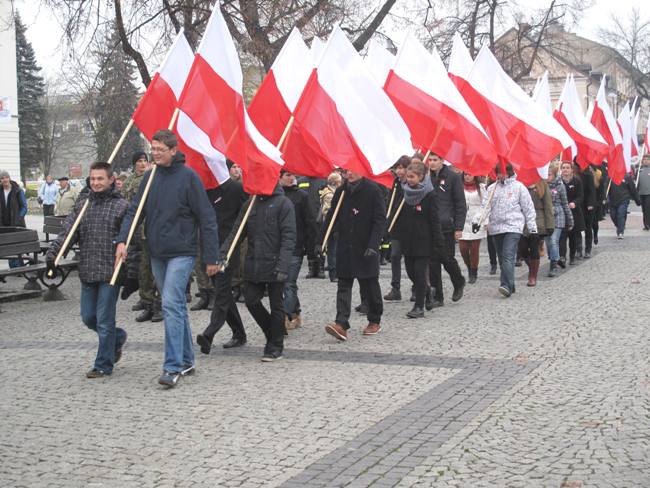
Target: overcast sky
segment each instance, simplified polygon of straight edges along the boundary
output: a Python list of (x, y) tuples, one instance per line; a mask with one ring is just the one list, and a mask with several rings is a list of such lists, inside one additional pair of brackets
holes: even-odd
[[(44, 69), (47, 78), (56, 76), (62, 61), (60, 44), (61, 30), (57, 22), (46, 8), (40, 6), (40, 0), (14, 0), (14, 5), (20, 12), (23, 21), (28, 27), (27, 35), (35, 50), (38, 62)], [(584, 12), (584, 16), (580, 21), (575, 33), (588, 38), (597, 40), (597, 29), (608, 24), (614, 12), (619, 16), (623, 15), (634, 7), (640, 8), (644, 17), (650, 13), (650, 7), (642, 7), (648, 4), (648, 0), (596, 0), (593, 7)], [(519, 5), (535, 9), (544, 8), (549, 4), (549, 0), (518, 0)], [(395, 41), (400, 42), (400, 35), (396, 32)], [(398, 0), (401, 2), (409, 0)]]

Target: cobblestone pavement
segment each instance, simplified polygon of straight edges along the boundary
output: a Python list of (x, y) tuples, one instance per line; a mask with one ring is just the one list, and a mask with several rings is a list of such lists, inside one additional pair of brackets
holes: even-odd
[[(231, 487), (391, 487), (650, 487), (650, 367), (647, 360), (650, 342), (650, 234), (641, 231), (637, 214), (631, 215), (625, 241), (616, 241), (608, 221), (591, 260), (581, 261), (556, 279), (545, 278), (548, 264), (543, 264), (537, 288), (526, 288), (523, 268), (517, 268), (518, 292), (508, 300), (497, 297), (498, 278), (487, 275), (487, 256), (483, 255), (477, 285), (467, 285), (464, 299), (428, 313), (425, 320), (407, 320), (410, 302), (385, 303), (384, 328), (377, 337), (362, 337), (363, 317), (354, 315), (349, 342), (338, 344), (322, 328), (333, 317), (335, 285), (326, 280), (300, 280), (304, 326), (288, 336), (284, 360), (267, 365), (260, 362), (262, 335), (243, 308), (250, 344), (232, 353), (215, 346), (210, 357), (197, 353), (197, 375), (183, 379), (176, 389), (164, 390), (155, 383), (162, 364), (162, 324), (135, 324), (130, 308), (134, 300), (118, 303), (118, 320), (130, 333), (124, 356), (111, 378), (87, 381), (84, 374), (93, 361), (97, 337), (82, 326), (78, 315), (79, 285), (75, 276), (63, 285), (67, 301), (48, 303), (33, 299), (3, 304), (0, 322), (0, 486), (6, 487)], [(191, 312), (194, 334), (207, 324), (208, 312)], [(389, 267), (382, 267), (382, 288), (389, 287)], [(217, 343), (229, 339), (225, 329), (216, 338)], [(19, 286), (21, 281), (13, 277), (6, 286)], [(410, 288), (404, 274), (403, 290)]]

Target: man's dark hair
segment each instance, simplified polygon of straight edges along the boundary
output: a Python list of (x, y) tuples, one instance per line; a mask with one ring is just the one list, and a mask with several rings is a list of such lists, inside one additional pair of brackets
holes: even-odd
[(162, 143), (169, 148), (174, 148), (178, 145), (178, 141), (176, 136), (171, 130), (163, 129), (158, 131), (153, 135), (152, 140), (154, 140)]
[(107, 172), (107, 176), (110, 178), (113, 174), (113, 169), (110, 163), (99, 161), (91, 164), (90, 169), (90, 171), (95, 170), (104, 170)]

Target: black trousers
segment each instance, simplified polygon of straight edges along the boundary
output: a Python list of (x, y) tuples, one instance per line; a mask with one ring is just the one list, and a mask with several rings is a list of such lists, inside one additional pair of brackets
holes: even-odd
[(391, 287), (394, 289), (399, 291), (401, 286), (401, 268), (402, 256), (401, 245), (399, 240), (393, 239), (391, 241)]
[(435, 290), (435, 300), (444, 301), (441, 271), (442, 267), (446, 270), (450, 277), (454, 288), (462, 286), (465, 281), (458, 263), (455, 257), (455, 240), (453, 232), (443, 233), (445, 249), (444, 254), (431, 256), (429, 264), (430, 284)]
[[(368, 306), (368, 311), (367, 318), (369, 323), (374, 323), (379, 324), (383, 313), (383, 302), (378, 277), (373, 278), (357, 279), (359, 283), (362, 299)], [(347, 330), (350, 326), (349, 321), (351, 310), (352, 291), (354, 279), (350, 278), (339, 278), (337, 289), (337, 297), (336, 304), (337, 310), (335, 322)]]
[(488, 235), (487, 238), (488, 247), (489, 259), (490, 264), (496, 266), (497, 264), (497, 254), (496, 247), (494, 242), (494, 238), (492, 235)]
[[(283, 349), (284, 331), (284, 320), (285, 314), (283, 304), (283, 298), (284, 282), (257, 282), (245, 281), (244, 286), (244, 293), (245, 303), (250, 313), (262, 330), (266, 338), (265, 354), (270, 353), (282, 353)], [(266, 289), (268, 293), (270, 308), (270, 312), (267, 310), (262, 302), (264, 295)]]
[(596, 224), (596, 234), (598, 229), (598, 224), (596, 216), (596, 210), (594, 209), (590, 210), (584, 209), (585, 225), (584, 248), (585, 253), (591, 253), (593, 241), (594, 233), (594, 220)]
[(644, 228), (650, 229), (650, 195), (640, 195), (642, 206), (643, 220)]
[(212, 342), (216, 334), (222, 327), (225, 321), (227, 322), (235, 339), (246, 340), (246, 334), (242, 320), (232, 294), (232, 276), (234, 271), (234, 267), (239, 262), (239, 251), (237, 250), (233, 255), (231, 259), (233, 267), (229, 266), (221, 273), (218, 273), (212, 277), (212, 283), (214, 288), (215, 298), (214, 305), (211, 313), (210, 322), (202, 334)]
[(563, 229), (560, 237), (559, 246), (560, 257), (566, 259), (567, 247), (567, 242), (568, 240), (569, 248), (570, 258), (574, 258), (577, 250), (582, 241), (582, 235), (580, 231), (576, 231), (573, 229), (570, 231)]
[(415, 288), (415, 306), (423, 309), (427, 287), (426, 276), (427, 265), (429, 258), (422, 256), (404, 256), (405, 265), (407, 273)]

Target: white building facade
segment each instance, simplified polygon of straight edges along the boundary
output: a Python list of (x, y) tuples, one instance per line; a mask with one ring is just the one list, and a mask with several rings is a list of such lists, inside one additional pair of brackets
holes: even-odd
[(20, 163), (17, 88), (16, 53), (15, 34), (11, 0), (0, 0), (0, 100), (2, 107), (0, 107), (0, 170), (5, 170), (9, 172), (13, 180), (20, 181)]

